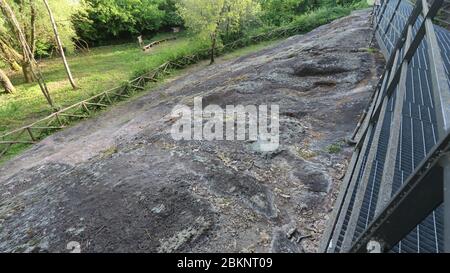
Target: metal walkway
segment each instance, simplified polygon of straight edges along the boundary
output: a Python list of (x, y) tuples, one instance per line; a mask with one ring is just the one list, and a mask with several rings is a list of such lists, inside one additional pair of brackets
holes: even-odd
[[(444, 252), (444, 222), (443, 189), (444, 181), (449, 181), (449, 162), (444, 163), (443, 151), (449, 151), (445, 140), (449, 138), (450, 106), (450, 32), (444, 28), (432, 23), (432, 19), (440, 12), (445, 1), (418, 1), (414, 4), (403, 0), (384, 1), (380, 7), (376, 9), (374, 17), (374, 35), (383, 53), (388, 61), (385, 72), (379, 83), (371, 101), (353, 137), (357, 144), (330, 222), (329, 228), (324, 235), (322, 251), (329, 252), (367, 251), (366, 244), (371, 240), (380, 245), (381, 251), (419, 253)], [(423, 175), (415, 180), (418, 174)]]

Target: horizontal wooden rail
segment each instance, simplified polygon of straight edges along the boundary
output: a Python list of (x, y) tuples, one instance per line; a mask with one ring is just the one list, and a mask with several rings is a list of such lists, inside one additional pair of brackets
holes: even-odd
[[(170, 74), (171, 70), (180, 69), (210, 57), (210, 49), (206, 48), (201, 50), (194, 54), (190, 54), (175, 58), (162, 64), (156, 68), (140, 76), (127, 81), (124, 85), (112, 88), (69, 106), (52, 113), (45, 117), (32, 123), (4, 134), (0, 136), (0, 160), (14, 146), (31, 144), (35, 143), (53, 132), (67, 127), (71, 122), (87, 118), (99, 109), (103, 109), (113, 104), (118, 101), (129, 98), (134, 92), (143, 91), (148, 83), (153, 82), (158, 82), (161, 77), (165, 75)], [(272, 40), (298, 34), (301, 30), (300, 26), (294, 26), (275, 29), (266, 33), (250, 37), (240, 39), (224, 45), (216, 50), (217, 55), (234, 50), (234, 49), (246, 46), (266, 40)]]

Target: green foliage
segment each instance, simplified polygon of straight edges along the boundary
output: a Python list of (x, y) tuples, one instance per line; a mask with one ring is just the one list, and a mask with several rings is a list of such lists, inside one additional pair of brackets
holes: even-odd
[[(48, 1), (56, 21), (60, 38), (66, 50), (70, 51), (74, 50), (72, 40), (77, 37), (73, 26), (70, 21), (72, 14), (78, 12), (81, 6), (74, 1), (68, 0), (51, 0), (53, 1)], [(40, 44), (47, 44), (46, 47), (56, 46), (56, 43), (48, 13), (42, 1), (36, 0), (33, 2), (36, 9), (36, 31), (35, 35)], [(29, 8), (28, 1), (16, 1), (18, 2), (9, 1), (21, 25), (24, 29), (26, 34), (30, 33), (31, 29), (30, 21), (31, 15), (31, 9)]]
[(83, 4), (84, 9), (74, 15), (72, 20), (78, 36), (92, 45), (100, 45), (122, 40), (134, 40), (140, 34), (152, 35), (157, 32), (164, 31), (176, 26), (185, 26), (193, 32), (200, 33), (207, 38), (212, 33), (216, 33), (226, 43), (240, 38), (248, 32), (255, 32), (252, 30), (286, 25), (292, 23), (298, 17), (315, 9), (323, 7), (332, 8), (338, 6), (360, 5), (367, 1), (359, 0), (107, 0), (80, 0)]
[(225, 0), (218, 0), (214, 1), (206, 0), (181, 0), (177, 7), (178, 12), (184, 21), (186, 27), (192, 31), (198, 34), (209, 35), (216, 32), (218, 28), (218, 24), (223, 20), (222, 11), (224, 6)]
[[(51, 48), (56, 47), (56, 42), (49, 17), (47, 10), (42, 1), (33, 0), (27, 1), (8, 1), (25, 34), (29, 44), (32, 44), (31, 38), (32, 28), (32, 7), (34, 7), (35, 17), (35, 26), (34, 31), (36, 46), (36, 50), (37, 56), (47, 56)], [(69, 0), (53, 0), (48, 1), (54, 16), (57, 23), (59, 35), (65, 49), (70, 52), (74, 50), (73, 41), (77, 36), (70, 19), (72, 15), (80, 11), (83, 7), (75, 1)], [(21, 53), (20, 45), (13, 34), (11, 27), (4, 18), (0, 18), (0, 36), (10, 43), (11, 46)]]
[(240, 34), (250, 26), (255, 23), (261, 10), (260, 4), (253, 0), (180, 0), (180, 3), (176, 5), (179, 14), (183, 20), (185, 25), (191, 32), (195, 33), (200, 37), (204, 39), (211, 39), (212, 45), (214, 47), (218, 39), (222, 37), (228, 40), (234, 34)]
[(308, 32), (321, 25), (326, 24), (338, 18), (349, 15), (351, 10), (356, 8), (353, 6), (325, 6), (315, 9), (311, 10), (300, 15), (294, 17), (290, 23), (285, 25), (281, 27), (277, 27), (272, 25), (263, 25), (259, 27), (247, 31), (243, 37), (248, 37), (258, 35), (262, 33), (275, 32), (286, 29), (294, 29), (289, 35), (294, 35), (300, 33), (304, 33)]
[(203, 39), (194, 36), (189, 38), (187, 37), (180, 39), (176, 42), (170, 43), (177, 46), (171, 48), (158, 50), (158, 54), (152, 54), (151, 63), (150, 65), (142, 65), (137, 67), (133, 69), (132, 78), (138, 77), (149, 72), (165, 62), (175, 60), (183, 56), (195, 54), (203, 50), (208, 49), (209, 43)]
[[(305, 20), (298, 17), (307, 14), (318, 8), (326, 11), (329, 10), (332, 12), (341, 9), (345, 7), (354, 9), (367, 7), (367, 0), (260, 0), (263, 10), (261, 18), (264, 24), (270, 26), (281, 26), (289, 24), (295, 21)], [(333, 14), (328, 15), (321, 14), (321, 18), (328, 17), (334, 17)], [(308, 24), (314, 25), (314, 22), (308, 22)]]
[(262, 18), (263, 22), (269, 25), (273, 25), (280, 26), (292, 22), (294, 18), (300, 14), (305, 12), (320, 5), (320, 1), (316, 0), (260, 0), (264, 12)]
[(163, 21), (163, 28), (173, 27), (182, 26), (183, 22), (182, 18), (178, 15), (176, 8), (176, 4), (179, 0), (166, 0), (160, 5), (160, 9), (164, 11), (165, 15)]
[(36, 42), (35, 55), (40, 58), (44, 57), (48, 57), (50, 56), (50, 52), (52, 48), (52, 44), (48, 43), (39, 39)]
[(79, 36), (90, 43), (97, 44), (110, 41), (114, 39), (129, 39), (141, 34), (153, 33), (166, 27), (179, 26), (181, 22), (175, 11), (175, 0), (112, 0), (108, 1), (100, 0), (82, 0), (86, 9), (74, 15), (72, 20)]
[(300, 32), (306, 32), (311, 30), (318, 26), (328, 23), (338, 18), (345, 16), (349, 14), (352, 9), (348, 7), (336, 6), (334, 7), (322, 7), (312, 11), (306, 13), (296, 17), (290, 24), (292, 26), (297, 26), (300, 28)]

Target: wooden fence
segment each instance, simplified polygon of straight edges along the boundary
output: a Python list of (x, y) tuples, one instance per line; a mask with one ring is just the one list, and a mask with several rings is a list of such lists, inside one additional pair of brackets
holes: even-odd
[[(133, 93), (144, 90), (147, 83), (152, 82), (156, 82), (171, 71), (175, 69), (180, 69), (210, 57), (210, 49), (205, 49), (196, 53), (177, 58), (164, 63), (155, 69), (127, 82), (126, 84), (104, 91), (96, 95), (55, 112), (35, 122), (0, 136), (0, 160), (4, 157), (15, 147), (30, 145), (35, 143), (52, 133), (68, 126), (71, 122), (87, 118), (94, 112), (107, 107), (118, 101), (129, 98)], [(225, 45), (215, 51), (217, 55), (232, 51), (238, 48), (265, 41), (291, 36), (300, 32), (300, 26), (280, 28), (256, 36), (240, 39)]]

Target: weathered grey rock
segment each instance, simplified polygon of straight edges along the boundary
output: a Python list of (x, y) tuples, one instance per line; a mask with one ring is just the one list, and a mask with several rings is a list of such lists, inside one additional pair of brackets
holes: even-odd
[[(326, 147), (343, 139), (352, 131), (378, 77), (377, 69), (382, 66), (376, 56), (362, 49), (368, 45), (371, 34), (367, 20), (369, 11), (360, 11), (304, 35), (295, 36), (267, 49), (212, 66), (192, 68), (190, 72), (142, 96), (49, 137), (0, 168), (0, 251), (25, 252), (68, 252), (68, 242), (78, 242), (82, 252), (197, 252), (278, 251), (297, 252), (302, 250), (297, 244), (286, 239), (286, 231), (276, 232), (289, 223), (300, 230), (315, 227), (311, 238), (302, 242), (306, 251), (315, 251), (339, 185), (333, 166), (344, 165), (351, 152), (351, 147), (345, 147), (339, 154), (327, 154)], [(280, 104), (280, 148), (276, 152), (266, 154), (254, 148), (254, 143), (242, 141), (174, 141), (170, 135), (172, 107), (180, 103), (192, 105), (194, 96), (204, 96), (203, 104), (234, 105)]]

